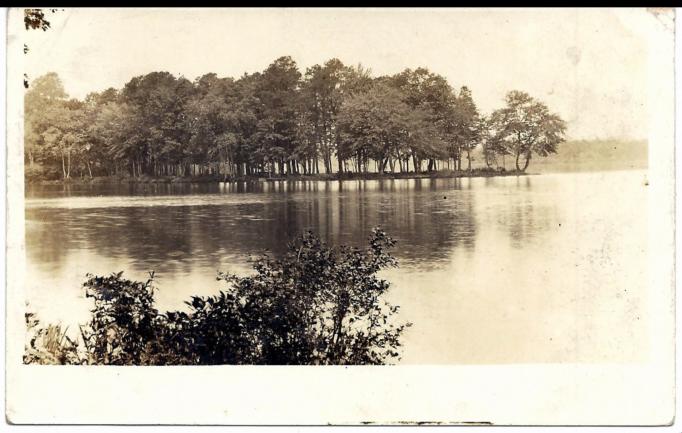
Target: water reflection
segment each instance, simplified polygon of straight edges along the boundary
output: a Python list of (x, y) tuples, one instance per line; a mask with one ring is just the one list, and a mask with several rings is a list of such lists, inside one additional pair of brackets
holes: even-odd
[[(407, 265), (417, 263), (430, 266), (446, 260), (452, 248), (474, 249), (476, 232), (476, 215), (473, 194), (458, 180), (417, 179), (411, 180), (324, 182), (281, 182), (248, 184), (242, 183), (201, 186), (208, 189), (217, 188), (223, 195), (246, 194), (250, 200), (221, 203), (219, 197), (203, 194), (197, 204), (179, 205), (170, 202), (186, 196), (164, 197), (153, 205), (146, 201), (138, 206), (121, 206), (115, 201), (109, 207), (100, 197), (80, 199), (96, 203), (98, 207), (57, 208), (39, 205), (46, 200), (35, 199), (27, 205), (27, 249), (29, 260), (58, 267), (70, 251), (89, 250), (105, 256), (130, 258), (137, 270), (149, 269), (181, 271), (183, 267), (204, 266), (215, 270), (215, 265), (226, 255), (242, 261), (249, 255), (265, 250), (277, 255), (285, 251), (287, 243), (305, 230), (312, 230), (332, 244), (364, 245), (372, 227), (381, 226), (398, 241), (396, 254)], [(204, 204), (214, 198), (215, 204)]]
[[(645, 321), (624, 320), (647, 306), (641, 300), (646, 284), (646, 271), (630, 264), (646, 262), (646, 192), (639, 172), (461, 179), (417, 179), (328, 182), (251, 182), (215, 184), (179, 184), (60, 186), (33, 188), (27, 191), (26, 214), (27, 298), (45, 321), (86, 320), (89, 306), (78, 289), (86, 272), (104, 273), (123, 270), (132, 278), (144, 278), (146, 271), (156, 269), (161, 289), (157, 296), (159, 308), (180, 308), (189, 295), (216, 293), (215, 271), (249, 272), (248, 258), (267, 250), (276, 255), (283, 253), (288, 242), (305, 230), (312, 230), (332, 244), (364, 245), (372, 227), (381, 226), (398, 241), (395, 252), (401, 266), (384, 274), (393, 286), (390, 295), (413, 326), (405, 336), (405, 363), (606, 361), (638, 358), (646, 333)], [(628, 227), (627, 232), (613, 227)]]

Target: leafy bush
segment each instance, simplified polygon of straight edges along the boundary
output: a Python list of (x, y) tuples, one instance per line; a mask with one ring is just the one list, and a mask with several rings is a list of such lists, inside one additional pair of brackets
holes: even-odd
[(243, 277), (220, 273), (217, 279), (226, 282), (227, 288), (214, 297), (192, 297), (187, 303), (189, 310), (160, 313), (154, 308), (153, 272), (145, 283), (122, 279), (122, 272), (107, 277), (91, 276), (85, 284), (86, 295), (94, 300), (91, 321), (80, 329), (82, 346), (71, 342), (65, 349), (70, 355), (58, 358), (59, 363), (133, 365), (290, 364), (299, 365), (342, 364), (383, 364), (399, 359), (400, 337), (409, 323), (395, 324), (392, 319), (399, 309), (382, 299), (390, 284), (377, 276), (378, 270), (397, 265), (388, 251), (395, 243), (382, 230), (374, 229), (367, 249), (345, 247), (331, 248), (309, 231), (291, 245), (282, 259), (264, 256), (254, 264), (255, 275)]
[(135, 365), (147, 363), (151, 347), (155, 342), (161, 324), (159, 312), (154, 308), (153, 285), (153, 272), (145, 283), (122, 279), (122, 272), (106, 277), (90, 276), (85, 285), (86, 297), (94, 299), (94, 307), (91, 320), (87, 326), (81, 328), (82, 341), (91, 358), (89, 362), (98, 364)]

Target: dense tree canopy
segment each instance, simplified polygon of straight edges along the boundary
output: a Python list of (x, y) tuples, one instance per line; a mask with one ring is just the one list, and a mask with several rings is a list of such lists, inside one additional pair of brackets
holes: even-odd
[(190, 80), (164, 72), (154, 72), (133, 78), (120, 89), (108, 89), (90, 94), (82, 101), (69, 98), (57, 74), (50, 73), (36, 79), (25, 93), (25, 151), (28, 176), (48, 179), (102, 176), (210, 176), (218, 178), (233, 178), (246, 175), (268, 176), (296, 174), (431, 171), (447, 168), (461, 171), (463, 156), (467, 161), (466, 169), (471, 170), (474, 149), (481, 145), (486, 164), (492, 167), (498, 155), (514, 155), (518, 170), (526, 170), (532, 155), (544, 156), (555, 151), (565, 132), (564, 122), (543, 104), (523, 92), (509, 92), (506, 107), (496, 111), (488, 118), (481, 115), (468, 88), (453, 89), (445, 78), (424, 68), (409, 69), (392, 76), (372, 77), (370, 71), (360, 65), (349, 67), (336, 58), (309, 68), (302, 74), (293, 58), (287, 56), (277, 59), (262, 72), (244, 75), (238, 79), (222, 78), (212, 73)]

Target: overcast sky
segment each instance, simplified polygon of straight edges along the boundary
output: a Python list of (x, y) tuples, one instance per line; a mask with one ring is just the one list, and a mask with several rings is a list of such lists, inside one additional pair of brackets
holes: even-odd
[(67, 9), (48, 16), (53, 27), (46, 32), (35, 30), (22, 32), (30, 49), (24, 66), (31, 79), (50, 71), (58, 72), (69, 95), (81, 98), (89, 92), (112, 87), (120, 88), (132, 77), (154, 71), (166, 71), (191, 79), (209, 72), (235, 77), (264, 69), (277, 57), (291, 55), (304, 73), (306, 67), (337, 57), (346, 64), (362, 63), (376, 75), (393, 74), (407, 68), (425, 67), (446, 77), (453, 87), (468, 86), (482, 112), (487, 113), (501, 106), (506, 92), (513, 89), (523, 90), (538, 98), (568, 121), (569, 138), (647, 137), (647, 43), (637, 25), (639, 18), (647, 18), (645, 11), (573, 10), (270, 10), (204, 10)]

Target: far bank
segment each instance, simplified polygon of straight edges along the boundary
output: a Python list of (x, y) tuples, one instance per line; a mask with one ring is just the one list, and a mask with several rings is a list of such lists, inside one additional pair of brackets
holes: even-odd
[(147, 176), (132, 177), (128, 176), (117, 176), (81, 177), (52, 180), (26, 178), (26, 184), (31, 185), (87, 184), (121, 184), (194, 183), (245, 182), (305, 181), (332, 181), (355, 180), (406, 179), (455, 178), (513, 176), (521, 176), (530, 174), (522, 171), (501, 169), (475, 168), (477, 169), (459, 171), (449, 170), (416, 173), (412, 172), (380, 173), (376, 172), (364, 173), (340, 173), (299, 175), (247, 176), (220, 176), (216, 175), (176, 177), (170, 176), (161, 176), (157, 177)]

